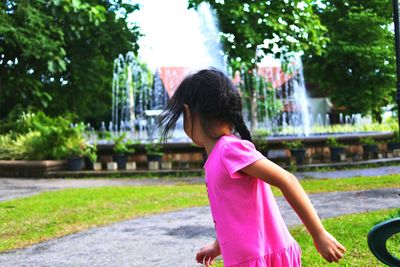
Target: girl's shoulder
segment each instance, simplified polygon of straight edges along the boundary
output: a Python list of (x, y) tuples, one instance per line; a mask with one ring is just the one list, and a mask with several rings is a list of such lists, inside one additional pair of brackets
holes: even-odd
[(251, 142), (247, 140), (244, 140), (239, 138), (234, 135), (226, 135), (220, 138), (223, 140), (219, 140), (220, 146), (219, 146), (222, 151), (225, 150), (228, 152), (231, 151), (240, 150), (247, 150), (254, 151), (256, 150), (255, 145)]

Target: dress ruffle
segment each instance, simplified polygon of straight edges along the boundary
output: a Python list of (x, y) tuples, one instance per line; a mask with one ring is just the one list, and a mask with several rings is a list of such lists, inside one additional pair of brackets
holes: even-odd
[(288, 247), (279, 251), (269, 254), (265, 255), (265, 256), (253, 259), (237, 264), (226, 266), (227, 267), (301, 267), (301, 250), (296, 241)]

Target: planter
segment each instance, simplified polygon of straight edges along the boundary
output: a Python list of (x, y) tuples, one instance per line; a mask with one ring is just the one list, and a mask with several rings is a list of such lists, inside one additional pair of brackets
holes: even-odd
[(293, 149), (289, 150), (291, 151), (291, 157), (292, 155), (295, 159), (297, 165), (301, 165), (304, 164), (305, 159), (305, 155), (306, 151), (305, 149)]
[(378, 146), (376, 145), (363, 145), (363, 149), (364, 153), (373, 153), (378, 152)]
[(128, 159), (127, 155), (123, 154), (115, 154), (117, 155), (113, 155), (113, 159), (115, 163), (116, 161), (118, 168), (118, 170), (124, 170), (126, 169), (127, 159)]
[(164, 161), (162, 162), (161, 163), (161, 168), (164, 169), (172, 169), (172, 162), (170, 161)]
[(108, 162), (107, 165), (107, 170), (110, 171), (114, 171), (118, 169), (118, 166), (116, 162)]
[(93, 167), (92, 170), (96, 171), (100, 171), (102, 170), (102, 166), (101, 162), (94, 162), (96, 163), (92, 163)]
[(400, 149), (400, 142), (391, 142), (387, 144), (387, 147), (389, 151), (394, 151), (392, 150)]
[(83, 159), (80, 157), (74, 157), (72, 158), (68, 158), (67, 160), (67, 164), (68, 170), (73, 171), (79, 171), (83, 169)]
[(137, 168), (136, 162), (127, 162), (126, 165), (126, 169), (129, 170), (136, 170)]
[(84, 161), (85, 169), (89, 170), (93, 170), (94, 168), (93, 162), (87, 157), (84, 157)]
[(151, 170), (159, 170), (160, 166), (160, 162), (158, 161), (148, 161), (148, 169)]
[(342, 159), (345, 154), (345, 148), (341, 147), (330, 147), (329, 150), (330, 148), (331, 156), (330, 154), (331, 161), (342, 161)]

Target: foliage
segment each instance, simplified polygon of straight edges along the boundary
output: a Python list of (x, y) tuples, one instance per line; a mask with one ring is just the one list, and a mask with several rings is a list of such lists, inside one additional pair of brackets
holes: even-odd
[(14, 130), (5, 134), (0, 137), (0, 158), (5, 159), (22, 159), (33, 160), (56, 159), (60, 159), (72, 156), (83, 155), (86, 148), (83, 132), (83, 125), (79, 125), (75, 127), (71, 127), (72, 119), (67, 117), (58, 117), (52, 118), (47, 116), (41, 112), (35, 113), (23, 113), (14, 125)]
[(126, 134), (124, 133), (118, 136), (117, 136), (113, 139), (114, 143), (113, 151), (118, 154), (123, 154), (134, 153), (135, 151), (136, 150), (132, 147), (128, 147), (133, 143), (128, 140), (129, 141), (124, 140), (126, 139)]
[(255, 130), (252, 134), (255, 138), (260, 138), (269, 136), (271, 133), (266, 129), (261, 129), (259, 128)]
[(147, 155), (152, 156), (162, 156), (164, 154), (162, 150), (162, 145), (159, 143), (155, 143), (149, 143), (145, 145), (145, 148)]
[(319, 94), (330, 96), (336, 107), (345, 107), (348, 114), (358, 113), (367, 114), (372, 114), (375, 119), (380, 122), (382, 107), (394, 102), (396, 77), (394, 44), (392, 26), (393, 21), (392, 14), (392, 1), (386, 0), (357, 1), (353, 0), (322, 0), (315, 3), (314, 8), (323, 23), (328, 29), (327, 35), (331, 41), (326, 47), (326, 53), (320, 56), (309, 53), (305, 63), (305, 76), (309, 83), (318, 85)]
[(67, 112), (73, 112), (79, 115), (80, 121), (89, 121), (105, 119), (109, 112), (111, 104), (111, 88), (113, 61), (119, 54), (138, 49), (136, 42), (139, 35), (137, 25), (127, 25), (126, 18), (127, 14), (139, 9), (137, 5), (128, 4), (121, 0), (85, 1), (78, 0), (68, 1), (52, 0), (48, 1), (40, 0), (34, 1), (16, 0), (0, 1), (0, 104), (1, 108), (0, 119), (6, 118), (11, 112), (25, 110), (29, 106), (53, 115), (63, 114)]
[(335, 148), (341, 148), (345, 147), (342, 143), (338, 142), (338, 141), (335, 137), (331, 136), (332, 137), (328, 137), (327, 141), (327, 145), (330, 147)]
[(302, 141), (300, 140), (292, 140), (294, 141), (285, 142), (283, 143), (285, 147), (291, 150), (294, 150), (304, 148), (304, 145)]
[(258, 151), (264, 151), (268, 150), (268, 144), (267, 140), (257, 139), (254, 140), (254, 145), (255, 145)]
[(97, 157), (98, 159), (97, 152), (97, 145), (95, 144), (88, 144), (86, 147), (85, 152), (84, 150), (84, 155), (89, 158), (89, 160), (93, 163), (97, 162)]
[(378, 143), (371, 137), (362, 137), (364, 138), (360, 138), (360, 142), (365, 145), (375, 145)]
[(276, 49), (281, 48), (285, 48), (290, 51), (305, 51), (309, 50), (316, 54), (320, 54), (328, 39), (324, 35), (326, 29), (320, 22), (312, 7), (313, 1), (309, 0), (301, 1), (273, 0), (275, 1), (254, 1), (250, 0), (238, 1), (189, 0), (189, 7), (196, 8), (202, 2), (208, 3), (215, 11), (219, 21), (224, 46), (224, 50), (228, 56), (231, 66), (235, 69), (239, 69), (244, 66), (250, 69), (263, 57), (259, 55), (256, 59), (256, 54), (257, 50), (261, 50), (265, 53), (277, 53)]

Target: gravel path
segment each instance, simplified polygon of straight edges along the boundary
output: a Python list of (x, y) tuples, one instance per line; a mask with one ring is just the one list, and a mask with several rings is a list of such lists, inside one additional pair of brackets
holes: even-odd
[[(34, 245), (26, 249), (0, 254), (0, 266), (120, 266), (196, 266), (194, 256), (197, 250), (203, 245), (213, 241), (214, 237), (213, 225), (208, 207), (200, 207), (125, 221), (108, 226), (95, 228), (90, 230)], [(321, 218), (326, 218), (345, 214), (363, 212), (382, 209), (399, 207), (400, 201), (400, 189), (381, 189), (376, 190), (349, 192), (340, 192), (310, 195), (311, 199)], [(278, 202), (285, 220), (289, 226), (299, 224), (299, 220), (288, 205), (282, 198), (278, 198)]]

